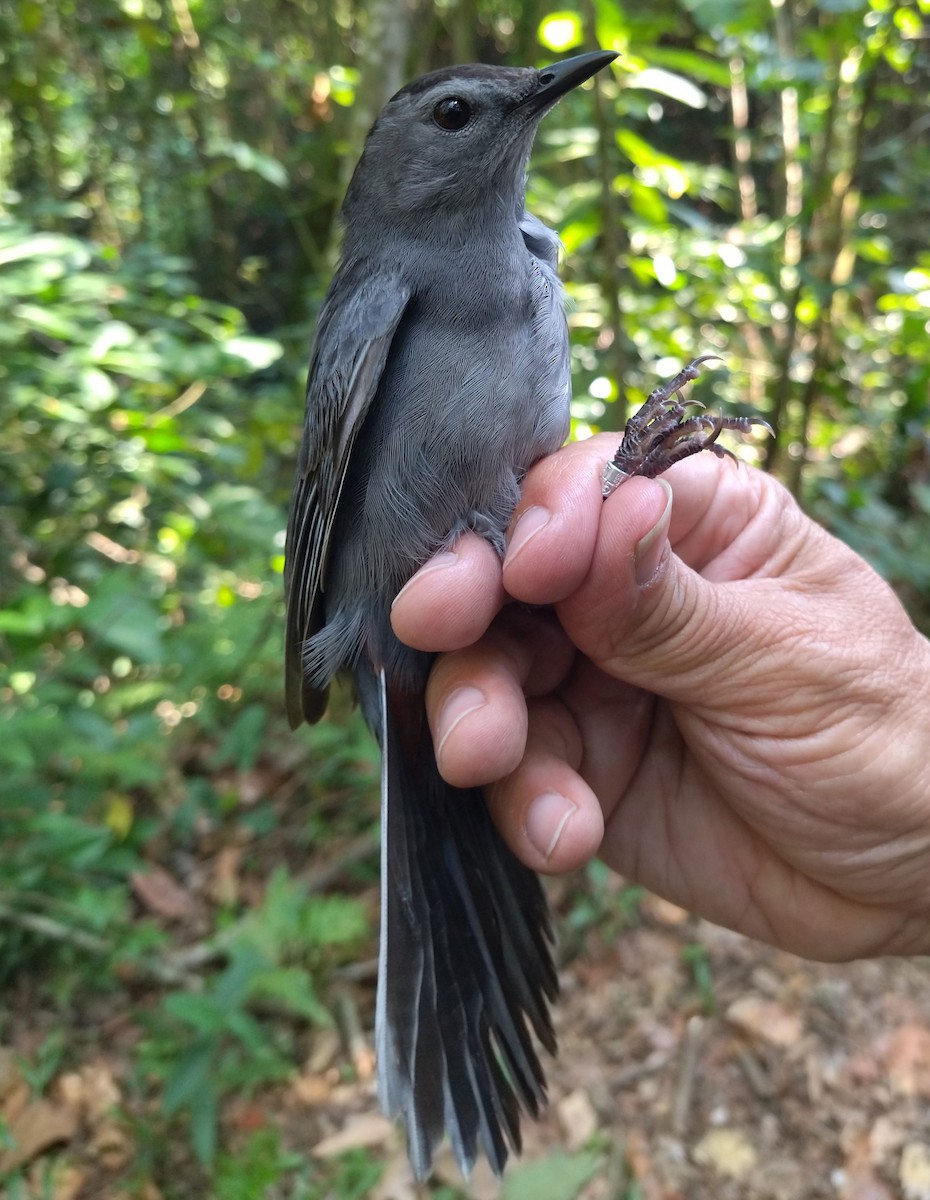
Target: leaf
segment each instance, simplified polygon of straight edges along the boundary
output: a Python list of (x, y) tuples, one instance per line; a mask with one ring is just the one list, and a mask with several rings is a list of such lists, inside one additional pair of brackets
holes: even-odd
[(745, 30), (754, 30), (765, 27), (765, 18), (769, 5), (768, 0), (683, 0), (683, 6), (693, 17), (698, 26), (712, 33), (719, 31), (735, 32)]
[(678, 160), (668, 155), (651, 145), (640, 136), (627, 129), (617, 131), (616, 138), (618, 145), (635, 165), (639, 167), (668, 167), (680, 170), (682, 165)]
[(745, 1033), (771, 1045), (783, 1048), (789, 1048), (797, 1044), (803, 1033), (803, 1021), (800, 1012), (790, 1010), (774, 1001), (769, 1001), (753, 995), (744, 995), (730, 1004), (726, 1011), (726, 1019)]
[(708, 1167), (718, 1175), (739, 1180), (745, 1179), (755, 1168), (758, 1162), (758, 1154), (746, 1131), (734, 1128), (720, 1127), (712, 1129), (703, 1136), (694, 1148), (693, 1157), (698, 1164)]
[(572, 1155), (558, 1153), (534, 1163), (514, 1167), (505, 1180), (503, 1190), (503, 1200), (573, 1200), (599, 1167), (601, 1161), (600, 1156), (591, 1151)]
[(896, 1028), (887, 1038), (884, 1051), (885, 1067), (892, 1090), (899, 1095), (930, 1098), (930, 1028), (922, 1024), (906, 1023)]
[(556, 1113), (565, 1138), (566, 1145), (571, 1150), (579, 1150), (596, 1135), (599, 1127), (598, 1115), (587, 1092), (582, 1088), (578, 1088), (559, 1100), (556, 1106)]
[(74, 256), (76, 265), (86, 265), (90, 257), (86, 247), (78, 240), (62, 235), (47, 233), (21, 238), (6, 246), (0, 245), (0, 266), (6, 266), (12, 263), (29, 259), (47, 259), (62, 258)]
[(278, 188), (284, 189), (288, 183), (288, 175), (284, 166), (276, 159), (259, 151), (244, 142), (218, 139), (208, 147), (208, 154), (215, 158), (229, 158), (239, 170), (256, 174)]
[(282, 356), (283, 348), (279, 342), (269, 338), (239, 336), (227, 339), (222, 344), (222, 348), (225, 354), (241, 359), (256, 371), (265, 369)]
[(166, 1115), (172, 1115), (196, 1099), (198, 1107), (202, 1098), (210, 1087), (209, 1080), (214, 1057), (214, 1044), (212, 1040), (197, 1042), (184, 1056), (176, 1069), (169, 1079), (162, 1098), (162, 1108)]
[(317, 1158), (329, 1158), (344, 1154), (351, 1150), (384, 1145), (394, 1137), (394, 1125), (385, 1117), (376, 1113), (364, 1113), (349, 1119), (341, 1129), (325, 1137), (311, 1148), (311, 1154)]
[(70, 320), (59, 311), (29, 303), (22, 303), (14, 307), (13, 312), (16, 317), (32, 328), (52, 338), (67, 342), (80, 340), (81, 326), (77, 321)]
[(191, 1141), (198, 1160), (205, 1165), (211, 1164), (216, 1155), (218, 1098), (216, 1088), (209, 1081), (198, 1095), (197, 1104), (192, 1108), (190, 1120)]
[(161, 616), (143, 588), (143, 577), (138, 570), (128, 567), (119, 567), (101, 579), (92, 592), (89, 602), (82, 613), (82, 622), (102, 641), (137, 662), (156, 663), (162, 659)]
[(69, 1141), (76, 1135), (80, 1125), (80, 1111), (69, 1105), (58, 1104), (42, 1099), (28, 1104), (4, 1122), (7, 1142), (10, 1148), (0, 1152), (0, 1174), (5, 1174), (32, 1161), (48, 1148), (58, 1143)]
[(168, 995), (162, 1005), (164, 1012), (194, 1029), (209, 1039), (211, 1045), (217, 1040), (224, 1022), (224, 1014), (213, 997), (191, 992), (176, 992)]
[(312, 979), (308, 972), (298, 967), (276, 967), (262, 972), (256, 979), (252, 991), (253, 997), (277, 1001), (295, 1013), (319, 1025), (329, 1026), (333, 1023), (329, 1011), (319, 1002), (314, 993)]
[(689, 76), (720, 87), (729, 88), (731, 81), (730, 71), (726, 62), (692, 51), (656, 46), (652, 46), (641, 52), (649, 62), (672, 69), (683, 75)]
[(134, 872), (130, 878), (132, 890), (141, 903), (151, 912), (168, 920), (180, 920), (190, 916), (194, 910), (193, 897), (167, 871), (159, 866), (152, 866), (144, 871)]
[(645, 89), (664, 95), (694, 109), (704, 109), (708, 102), (706, 95), (698, 86), (682, 76), (660, 68), (648, 67), (630, 76), (627, 83), (628, 87)]
[(930, 1200), (930, 1147), (925, 1143), (912, 1141), (905, 1144), (901, 1157), (899, 1171), (899, 1179), (905, 1200)]

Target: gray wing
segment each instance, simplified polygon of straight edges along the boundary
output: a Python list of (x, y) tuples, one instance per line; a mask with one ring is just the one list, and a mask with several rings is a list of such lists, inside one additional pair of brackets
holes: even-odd
[(557, 273), (559, 252), (561, 244), (557, 234), (531, 213), (525, 210), (520, 220), (520, 229), (525, 244), (530, 253), (550, 268), (553, 273)]
[(322, 624), (321, 602), (331, 535), (354, 443), (381, 379), (391, 342), (409, 300), (409, 288), (396, 276), (372, 273), (369, 263), (336, 275), (321, 310), (308, 377), (305, 424), (288, 523), (284, 579), (287, 610), (285, 660), (286, 707), (291, 727), (320, 719), (326, 706), (327, 691), (313, 686), (305, 677), (303, 654), (305, 644)]
[(554, 452), (568, 436), (570, 423), (571, 375), (568, 330), (564, 312), (564, 293), (558, 275), (558, 259), (561, 245), (557, 234), (531, 213), (524, 211), (520, 221), (520, 228), (524, 243), (534, 262), (533, 292), (533, 342), (536, 361), (542, 367), (533, 399), (535, 426), (533, 441), (535, 457)]

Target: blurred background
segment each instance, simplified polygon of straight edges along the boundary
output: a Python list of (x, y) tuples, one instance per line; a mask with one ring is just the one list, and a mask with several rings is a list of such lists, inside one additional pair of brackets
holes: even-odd
[[(377, 928), (377, 756), (344, 690), (320, 726), (289, 733), (281, 700), (283, 539), (313, 322), (338, 252), (338, 207), (370, 122), (386, 99), (414, 74), (460, 60), (534, 66), (599, 46), (622, 57), (545, 119), (531, 164), (529, 207), (561, 233), (571, 310), (575, 436), (617, 428), (655, 385), (698, 354), (720, 355), (692, 393), (717, 408), (766, 416), (778, 436), (744, 447), (890, 579), (920, 626), (930, 629), (930, 5), (889, 0), (590, 0), (558, 11), (542, 0), (0, 0), (0, 1195), (11, 1197), (308, 1197), (414, 1196), (396, 1136), (375, 1114), (370, 1043)], [(555, 887), (566, 995), (553, 1112), (506, 1183), (506, 1197), (930, 1196), (930, 1137), (912, 1105), (930, 1095), (930, 1035), (921, 1017), (926, 965), (903, 965), (888, 1012), (888, 975), (861, 968), (814, 968), (715, 931), (594, 868)], [(879, 1027), (898, 1038), (865, 1063), (855, 1055)], [(452, 1172), (422, 1194), (465, 1195)], [(499, 1195), (498, 1186), (478, 1176), (469, 1195)]]

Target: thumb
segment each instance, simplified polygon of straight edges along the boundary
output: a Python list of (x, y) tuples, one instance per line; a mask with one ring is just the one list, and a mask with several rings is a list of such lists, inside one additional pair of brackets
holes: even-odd
[(736, 479), (710, 492), (693, 472), (671, 473), (671, 481), (630, 479), (603, 505), (589, 571), (580, 586), (556, 607), (561, 622), (573, 642), (606, 673), (667, 698), (689, 704), (732, 705), (738, 696), (745, 704), (747, 688), (795, 617), (805, 623), (812, 618), (797, 594), (808, 590), (785, 585), (784, 570), (807, 575), (817, 569), (806, 543), (811, 539), (809, 524), (782, 488), (763, 474), (722, 464)]

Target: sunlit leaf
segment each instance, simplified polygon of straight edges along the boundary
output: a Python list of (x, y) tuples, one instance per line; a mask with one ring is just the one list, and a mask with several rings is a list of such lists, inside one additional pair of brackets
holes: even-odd
[(681, 165), (678, 160), (654, 147), (639, 135), (628, 129), (619, 129), (616, 135), (618, 145), (635, 165), (641, 167), (669, 167), (681, 170)]
[(240, 171), (253, 172), (268, 182), (279, 188), (287, 187), (288, 175), (284, 165), (270, 156), (241, 141), (217, 140), (210, 145), (210, 155), (215, 158), (229, 158)]
[(651, 46), (642, 52), (648, 63), (666, 67), (683, 76), (688, 76), (719, 87), (728, 88), (732, 82), (728, 63), (719, 59), (690, 50), (661, 46)]
[(33, 258), (42, 259), (71, 258), (76, 265), (85, 265), (89, 260), (88, 248), (75, 239), (59, 234), (48, 233), (34, 235), (4, 244), (5, 239), (0, 236), (0, 266), (6, 266), (15, 262)]
[(697, 110), (707, 107), (707, 96), (694, 83), (682, 76), (667, 70), (650, 67), (628, 77), (627, 86), (657, 92)]
[(224, 353), (241, 359), (254, 369), (259, 370), (264, 369), (281, 357), (283, 349), (280, 343), (268, 338), (239, 336), (225, 340), (222, 344)]

